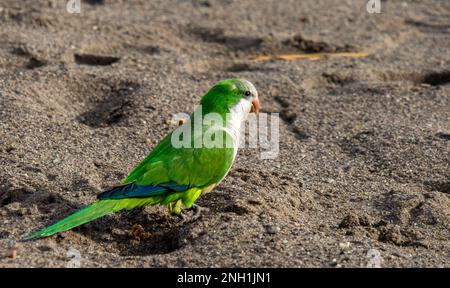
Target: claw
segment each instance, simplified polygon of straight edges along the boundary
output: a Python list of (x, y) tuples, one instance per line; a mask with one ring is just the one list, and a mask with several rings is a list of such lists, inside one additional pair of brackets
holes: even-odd
[(209, 211), (209, 209), (207, 208), (202, 207), (196, 204), (193, 204), (191, 207), (186, 209), (186, 210), (190, 210), (194, 211), (194, 214), (190, 217), (188, 217), (182, 210), (180, 214), (176, 214), (176, 216), (180, 218), (180, 222), (178, 223), (184, 224), (189, 222), (193, 222), (199, 219), (201, 215), (202, 211)]
[(187, 210), (193, 210), (194, 212), (194, 214), (191, 219), (192, 221), (196, 221), (199, 217), (200, 218), (202, 210), (207, 211), (209, 211), (209, 209), (204, 207), (202, 207), (196, 204), (194, 204)]
[(179, 214), (173, 214), (179, 218), (179, 223), (182, 224), (186, 223), (187, 221), (188, 220), (186, 215), (182, 212)]

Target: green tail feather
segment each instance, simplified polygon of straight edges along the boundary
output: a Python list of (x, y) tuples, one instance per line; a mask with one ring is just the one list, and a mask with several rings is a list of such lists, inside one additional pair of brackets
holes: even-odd
[(151, 197), (147, 198), (136, 198), (116, 200), (101, 200), (94, 203), (63, 219), (56, 223), (24, 238), (24, 240), (30, 240), (36, 238), (41, 238), (50, 236), (56, 233), (66, 231), (103, 216), (125, 209), (130, 209), (141, 206), (157, 204), (163, 202), (163, 197)]

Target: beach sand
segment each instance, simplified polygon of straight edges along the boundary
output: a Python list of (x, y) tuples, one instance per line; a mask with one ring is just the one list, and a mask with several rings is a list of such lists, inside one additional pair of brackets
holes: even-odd
[[(66, 1), (27, 1), (2, 0), (0, 8), (0, 267), (66, 267), (77, 252), (82, 267), (431, 267), (450, 267), (450, 2), (440, 0), (414, 1), (382, 1), (380, 14), (366, 12), (366, 1), (346, 0), (258, 1), (209, 0), (113, 1), (81, 1), (81, 14), (66, 12)], [(202, 95), (215, 83), (225, 78), (244, 78), (253, 82), (258, 90), (263, 113), (280, 113), (280, 154), (273, 159), (261, 159), (261, 149), (241, 149), (230, 173), (216, 189), (199, 200), (198, 204), (208, 208), (197, 221), (182, 224), (163, 207), (147, 207), (107, 216), (70, 231), (37, 241), (21, 242), (21, 238), (73, 212), (96, 199), (98, 193), (120, 182), (127, 174), (165, 135), (177, 126), (171, 120), (175, 113), (191, 113)], [(299, 58), (278, 56), (305, 54)], [(132, 233), (135, 223), (142, 227)]]

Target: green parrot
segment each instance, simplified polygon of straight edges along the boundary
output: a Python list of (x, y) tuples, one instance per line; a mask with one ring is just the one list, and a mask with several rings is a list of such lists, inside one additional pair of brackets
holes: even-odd
[[(253, 112), (258, 113), (260, 106), (257, 92), (253, 84), (247, 80), (237, 79), (228, 79), (219, 82), (208, 91), (201, 99), (200, 104), (186, 122), (163, 138), (142, 162), (138, 164), (120, 185), (99, 194), (97, 201), (52, 225), (26, 237), (25, 240), (47, 237), (56, 233), (68, 230), (98, 218), (121, 210), (156, 204), (166, 205), (170, 213), (180, 216), (183, 205), (186, 209), (198, 207), (194, 203), (200, 196), (213, 190), (229, 172), (237, 153), (241, 125), (249, 113)], [(206, 140), (210, 139), (216, 145), (207, 145)], [(224, 121), (218, 121), (216, 117), (208, 117), (212, 115), (219, 116)], [(179, 141), (184, 143), (180, 148)], [(208, 139), (205, 135), (211, 135)]]

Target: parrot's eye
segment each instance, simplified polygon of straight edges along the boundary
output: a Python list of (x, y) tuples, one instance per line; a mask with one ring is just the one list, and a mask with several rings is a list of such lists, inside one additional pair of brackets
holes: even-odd
[(246, 92), (245, 90), (245, 96), (250, 96), (253, 94), (251, 92), (247, 90)]

